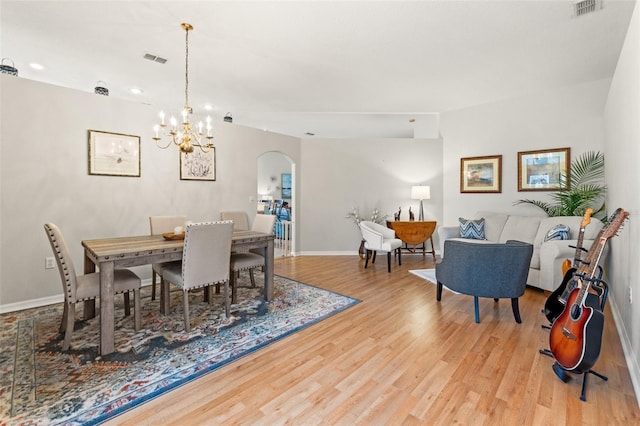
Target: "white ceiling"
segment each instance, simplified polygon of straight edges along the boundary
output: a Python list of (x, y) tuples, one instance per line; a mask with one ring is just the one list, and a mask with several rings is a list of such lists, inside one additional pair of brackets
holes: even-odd
[[(574, 1), (561, 0), (545, 1), (253, 1), (0, 1), (1, 33), (0, 56), (13, 59), (21, 77), (92, 92), (98, 80), (105, 81), (111, 96), (149, 104), (178, 114), (184, 102), (185, 34), (179, 23), (188, 22), (195, 26), (189, 40), (190, 102), (196, 115), (205, 115), (204, 104), (213, 104), (215, 121), (231, 111), (236, 123), (300, 137), (309, 131), (320, 137), (413, 137), (416, 124), (433, 121), (437, 113), (613, 76), (635, 1), (603, 0), (601, 10), (578, 18), (572, 15)], [(169, 59), (164, 65), (142, 59), (146, 52)], [(46, 69), (37, 72), (29, 67), (30, 62), (41, 63)], [(145, 93), (136, 96), (128, 92), (131, 87), (140, 87)]]

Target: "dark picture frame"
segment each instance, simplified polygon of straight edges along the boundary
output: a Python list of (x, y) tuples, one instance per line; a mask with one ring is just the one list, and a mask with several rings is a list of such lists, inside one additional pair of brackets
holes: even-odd
[(493, 155), (491, 156), (473, 157), (461, 158), (460, 163), (460, 193), (502, 193), (502, 155)]
[(570, 147), (561, 148), (518, 152), (518, 191), (556, 191), (562, 189), (568, 189), (569, 181), (568, 177), (570, 170)]
[(93, 175), (131, 177), (140, 177), (141, 173), (140, 150), (140, 136), (93, 130), (88, 130), (88, 174)]
[(192, 152), (188, 154), (180, 152), (180, 180), (186, 180), (209, 181), (216, 181), (215, 147), (212, 147), (207, 153), (197, 148)]

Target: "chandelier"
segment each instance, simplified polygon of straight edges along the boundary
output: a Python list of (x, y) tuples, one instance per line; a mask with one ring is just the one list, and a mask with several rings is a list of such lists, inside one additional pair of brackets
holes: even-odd
[[(165, 149), (174, 144), (178, 147), (180, 152), (188, 154), (194, 151), (194, 147), (198, 147), (203, 152), (208, 153), (213, 147), (211, 140), (213, 139), (212, 132), (211, 117), (207, 116), (205, 125), (200, 121), (196, 128), (193, 127), (189, 117), (192, 113), (192, 109), (189, 105), (188, 93), (189, 85), (189, 70), (188, 66), (189, 48), (189, 31), (193, 30), (193, 25), (186, 23), (182, 23), (181, 26), (186, 32), (185, 41), (185, 103), (182, 112), (182, 119), (180, 125), (175, 117), (171, 116), (168, 126), (165, 121), (165, 113), (161, 110), (159, 114), (160, 120), (160, 124), (156, 124), (154, 127), (155, 136), (153, 138), (159, 148)], [(169, 141), (163, 146), (160, 142), (164, 135)]]

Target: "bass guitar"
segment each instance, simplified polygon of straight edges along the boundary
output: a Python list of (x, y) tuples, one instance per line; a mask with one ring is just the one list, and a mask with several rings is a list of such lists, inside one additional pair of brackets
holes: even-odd
[(579, 267), (573, 276), (579, 281), (578, 287), (574, 288), (570, 293), (564, 310), (552, 325), (550, 333), (550, 349), (558, 364), (565, 370), (581, 373), (588, 371), (596, 362), (600, 352), (604, 319), (602, 311), (586, 305), (586, 298), (607, 241), (614, 236), (628, 216), (628, 212), (618, 208), (610, 219), (608, 225), (604, 228), (600, 237), (593, 244), (587, 255), (586, 262)]
[(563, 276), (562, 282), (558, 288), (552, 292), (550, 296), (546, 300), (543, 312), (550, 324), (561, 314), (564, 309), (569, 293), (577, 286), (577, 281), (573, 279), (573, 275), (581, 263), (581, 257), (583, 249), (584, 232), (586, 228), (590, 223), (593, 210), (589, 207), (585, 213), (581, 222), (573, 263), (568, 258), (564, 261), (562, 266)]

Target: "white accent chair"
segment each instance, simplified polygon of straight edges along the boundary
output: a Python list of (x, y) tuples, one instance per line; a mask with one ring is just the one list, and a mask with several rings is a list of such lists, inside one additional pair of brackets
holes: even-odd
[[(237, 272), (244, 270), (249, 270), (252, 287), (255, 287), (254, 268), (263, 267), (265, 262), (262, 249), (252, 249), (248, 252), (232, 253), (231, 258), (230, 267), (232, 272), (231, 277), (232, 303), (237, 303)], [(270, 234), (273, 234), (276, 219), (276, 215), (268, 215), (258, 214), (255, 218), (252, 227), (252, 231)]]
[[(62, 349), (65, 351), (69, 349), (75, 320), (75, 310), (76, 302), (95, 299), (100, 296), (100, 274), (96, 272), (78, 276), (75, 271), (70, 253), (60, 230), (55, 224), (47, 223), (44, 227), (57, 262), (63, 288), (65, 299), (60, 331), (65, 333)], [(130, 315), (130, 305), (129, 292), (134, 291), (134, 322), (135, 330), (139, 331), (141, 327), (140, 294), (141, 280), (135, 273), (127, 269), (115, 269), (114, 274), (114, 294), (124, 293), (125, 316)]]
[(182, 288), (183, 292), (183, 303), (185, 331), (190, 332), (188, 290), (204, 287), (210, 304), (213, 298), (210, 291), (211, 285), (224, 283), (224, 303), (226, 316), (229, 317), (230, 313), (229, 299), (228, 295), (231, 246), (232, 241), (233, 225), (231, 221), (217, 222), (193, 223), (186, 226), (183, 255), (182, 261), (176, 264), (172, 263), (165, 266), (162, 277), (162, 287), (164, 308), (163, 312), (168, 313), (170, 307), (169, 284), (172, 283)]
[(372, 258), (372, 264), (375, 263), (376, 255), (377, 251), (387, 252), (388, 273), (391, 272), (391, 253), (396, 251), (398, 258), (398, 264), (401, 265), (401, 251), (402, 241), (396, 238), (395, 231), (382, 225), (369, 221), (362, 221), (359, 225), (364, 239), (366, 252), (365, 257), (365, 268), (367, 268), (370, 255)]
[(222, 211), (220, 214), (220, 219), (223, 221), (233, 221), (234, 226), (234, 230), (238, 230), (245, 231), (249, 230), (249, 221), (248, 214), (244, 211)]
[[(176, 227), (180, 226), (184, 227), (187, 220), (186, 216), (150, 216), (149, 218), (151, 235), (159, 235), (165, 233), (173, 232)], [(156, 263), (152, 264), (152, 291), (151, 300), (155, 300), (156, 296), (156, 290), (157, 276), (162, 276), (163, 270), (167, 262), (162, 263)], [(162, 300), (161, 300), (161, 307), (163, 302)], [(177, 261), (175, 262), (179, 263), (181, 262)]]

